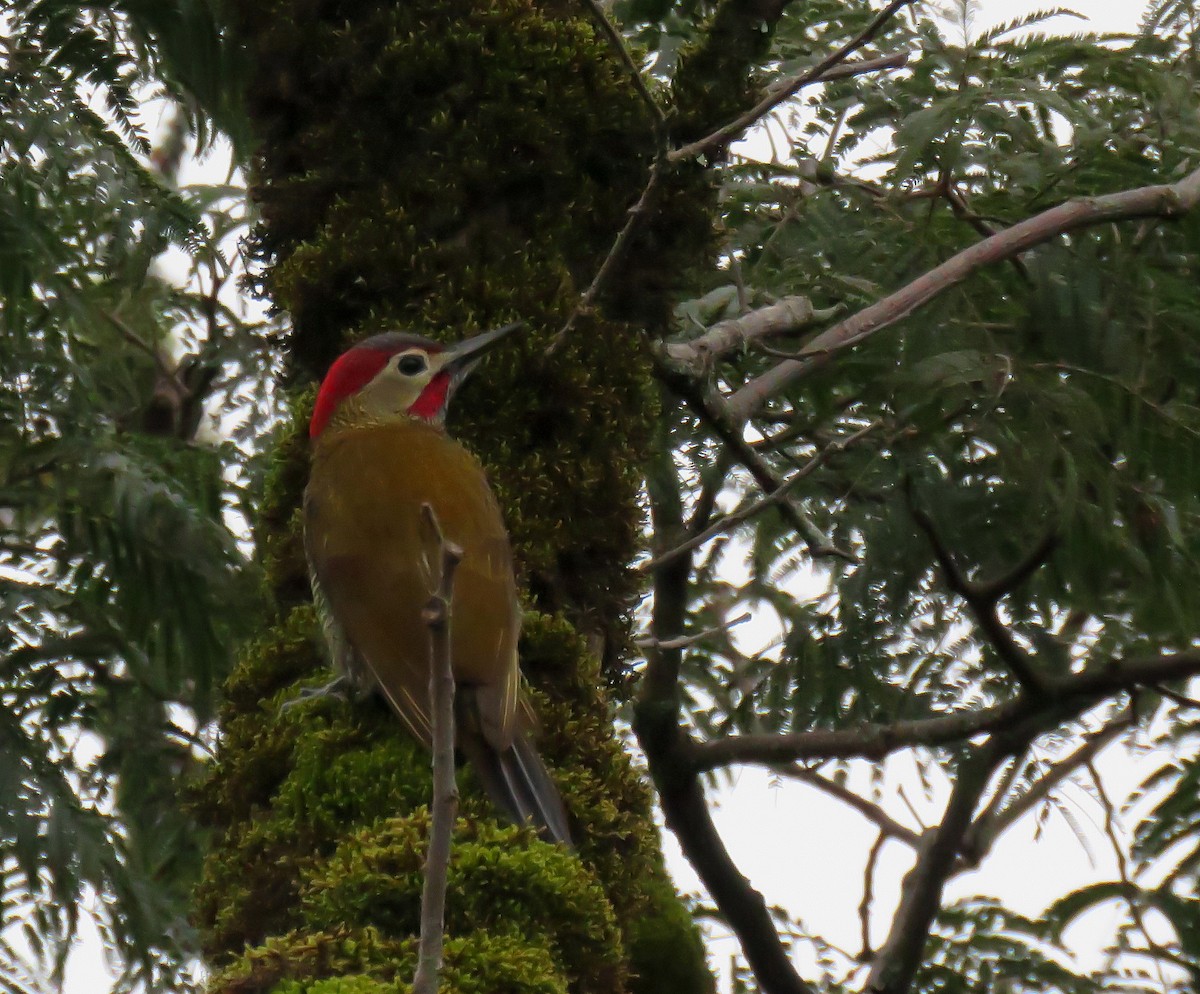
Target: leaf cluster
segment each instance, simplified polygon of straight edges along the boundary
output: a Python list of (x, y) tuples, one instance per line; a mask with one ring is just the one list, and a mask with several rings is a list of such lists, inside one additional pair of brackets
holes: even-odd
[[(889, 329), (816, 368), (753, 415), (743, 437), (754, 458), (731, 454), (719, 431), (690, 404), (667, 410), (674, 498), (685, 521), (698, 524), (751, 512), (696, 553), (683, 670), (687, 719), (702, 740), (748, 733), (795, 733), (932, 717), (1011, 700), (1016, 682), (1005, 658), (1015, 646), (1046, 677), (1065, 676), (1102, 661), (1188, 650), (1200, 628), (1200, 603), (1194, 579), (1200, 558), (1200, 351), (1194, 293), (1200, 257), (1200, 223), (1190, 216), (1176, 223), (1105, 225), (1078, 231), (977, 274)], [(786, 297), (806, 298), (819, 313), (852, 314), (990, 235), (1067, 200), (1176, 180), (1194, 167), (1198, 141), (1194, 4), (1152, 3), (1141, 35), (1123, 39), (1039, 33), (1050, 10), (977, 34), (968, 2), (956, 5), (958, 20), (898, 16), (873, 47), (911, 55), (904, 71), (843, 78), (785, 104), (753, 143), (762, 154), (732, 159), (722, 170), (722, 262), (677, 310), (677, 341), (686, 343), (715, 324)], [(1196, 747), (1185, 710), (1170, 710), (1144, 790), (1159, 798), (1152, 811), (1134, 810), (1133, 879), (1170, 863), (1167, 884), (1110, 886), (1076, 896), (1079, 906), (1131, 895), (1169, 921), (1174, 940), (1148, 955), (1175, 976), (1196, 966), (1190, 946), (1196, 907)], [(1099, 990), (1119, 987), (1120, 967), (1086, 978), (1062, 967), (1059, 932), (996, 905), (969, 902), (949, 911), (918, 986), (930, 990)], [(776, 30), (769, 72), (779, 79), (861, 31), (868, 5), (810, 4), (788, 9)], [(803, 346), (821, 323), (749, 344), (716, 365), (709, 388), (728, 396)], [(765, 474), (784, 482), (818, 462), (788, 498), (759, 510)], [(920, 763), (956, 775), (969, 745), (918, 751)], [(995, 639), (964, 590), (994, 590), (995, 619), (1013, 642)], [(1073, 721), (1038, 741), (1059, 756), (1088, 726)], [(1038, 777), (1036, 766), (994, 788), (1018, 796)], [(655, 547), (670, 548), (681, 536), (660, 532)], [(754, 622), (731, 629), (729, 623), (747, 610)]]
[[(202, 65), (216, 72), (201, 49), (217, 42), (208, 4), (88, 6), (44, 2), (11, 4), (0, 49), (0, 558), (1, 780), (6, 801), (0, 820), (0, 898), (3, 904), (0, 982), (25, 990), (42, 970), (59, 979), (85, 903), (92, 903), (101, 934), (129, 983), (170, 984), (194, 945), (184, 903), (198, 864), (198, 832), (180, 809), (177, 793), (207, 751), (215, 693), (256, 596), (256, 582), (238, 537), (259, 473), (249, 459), (269, 411), (271, 368), (259, 327), (225, 302), (220, 291), (231, 280), (230, 246), (245, 225), (234, 186), (175, 187), (172, 167), (141, 124), (145, 101), (158, 93), (181, 96)], [(196, 130), (203, 145), (226, 120), (216, 111)], [(171, 124), (181, 144), (187, 137), (186, 117)], [(198, 96), (191, 95), (192, 123), (200, 125)], [(179, 284), (166, 275), (171, 267), (184, 270)]]

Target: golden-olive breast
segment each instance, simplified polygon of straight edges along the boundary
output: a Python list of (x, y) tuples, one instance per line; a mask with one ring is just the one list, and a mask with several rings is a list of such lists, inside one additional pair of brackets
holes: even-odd
[(473, 688), (483, 733), (495, 750), (510, 746), (518, 719), (518, 641), (520, 618), (508, 538), (497, 503), (478, 460), (433, 423), (406, 418), (366, 424), (329, 426), (316, 442), (304, 506), (306, 547), (315, 580), (342, 635), (414, 735), (428, 746), (430, 739), (429, 675), (431, 666), (429, 631), (422, 612), (436, 586), (440, 561), (437, 541), (422, 517), (422, 503), (431, 505), (447, 539), (458, 544), (465, 554), (455, 574), (451, 621), (452, 663), (457, 684)]

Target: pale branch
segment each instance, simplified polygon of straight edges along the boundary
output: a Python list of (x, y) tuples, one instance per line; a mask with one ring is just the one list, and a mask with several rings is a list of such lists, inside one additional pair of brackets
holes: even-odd
[(1047, 728), (1076, 716), (1111, 695), (1200, 674), (1200, 649), (1155, 657), (1125, 660), (1109, 659), (1092, 664), (1081, 673), (1047, 679), (1041, 694), (1018, 698), (983, 709), (888, 723), (863, 724), (851, 729), (810, 731), (785, 734), (745, 734), (692, 745), (689, 761), (696, 770), (706, 771), (733, 764), (755, 764), (770, 767), (797, 761), (846, 758), (881, 759), (901, 749), (937, 746), (960, 742), (977, 735), (996, 733), (1026, 720), (1038, 720)]
[(643, 649), (680, 649), (689, 647), (715, 634), (727, 631), (733, 627), (744, 623), (752, 618), (751, 612), (746, 612), (733, 619), (724, 623), (690, 635), (681, 636), (663, 641), (653, 638), (638, 639), (633, 642), (636, 646)]
[(864, 989), (872, 994), (906, 994), (918, 969), (932, 923), (940, 906), (943, 889), (959, 858), (963, 839), (970, 826), (973, 814), (995, 769), (1010, 750), (998, 742), (990, 742), (971, 755), (961, 766), (940, 824), (928, 830), (919, 847), (916, 862), (904, 879), (900, 901), (888, 937), (873, 963)]
[(839, 453), (868, 434), (880, 425), (881, 421), (875, 421), (850, 435), (829, 444), (813, 456), (807, 463), (763, 497), (739, 510), (723, 516), (701, 531), (675, 547), (665, 551), (637, 567), (639, 572), (651, 572), (657, 567), (697, 548), (719, 535), (723, 534), (767, 508), (784, 501), (792, 489), (834, 455)]
[(591, 311), (597, 299), (619, 264), (630, 250), (637, 230), (649, 214), (651, 204), (659, 183), (661, 168), (661, 160), (657, 159), (651, 165), (647, 181), (637, 202), (628, 210), (625, 224), (617, 235), (596, 274), (562, 327), (545, 350), (544, 355), (551, 356), (558, 350), (581, 316)]
[(1018, 820), (1037, 806), (1067, 779), (1091, 763), (1099, 752), (1132, 725), (1135, 719), (1131, 708), (1121, 718), (1085, 736), (1084, 742), (1067, 756), (1049, 765), (1041, 775), (1022, 793), (1005, 806), (1002, 802), (1007, 791), (1001, 785), (991, 805), (975, 820), (964, 841), (963, 851), (973, 863), (977, 863), (991, 848), (999, 837)]
[(867, 800), (848, 788), (800, 764), (793, 764), (773, 768), (776, 773), (802, 783), (806, 783), (853, 808), (879, 828), (881, 838), (891, 838), (915, 848), (921, 843), (920, 834), (897, 821), (880, 806)]
[[(916, 0), (892, 0), (861, 33), (810, 68), (770, 91), (751, 108), (730, 122), (704, 137), (669, 153), (666, 160), (671, 163), (694, 159), (726, 145), (781, 103), (789, 99), (806, 86), (825, 81), (826, 75), (840, 65), (850, 55), (871, 41), (887, 23), (903, 8), (912, 4)], [(855, 73), (846, 72), (828, 78), (841, 78)]]
[(809, 297), (802, 296), (787, 296), (772, 304), (715, 324), (700, 336), (688, 342), (667, 343), (656, 347), (666, 361), (692, 376), (702, 378), (709, 374), (716, 359), (723, 355), (745, 348), (765, 338), (794, 334), (832, 319), (844, 310), (843, 304), (823, 309), (814, 308)]
[(433, 788), (430, 835), (424, 871), (417, 967), (413, 983), (413, 994), (437, 994), (442, 962), (446, 890), (453, 828), (458, 802), (454, 763), (455, 733), (454, 701), (455, 689), (451, 655), (451, 607), (454, 573), (463, 556), (463, 550), (443, 536), (436, 514), (430, 504), (424, 503), (421, 514), (440, 545), (440, 577), (423, 614), (429, 633), (431, 656), (430, 689), (431, 701)]
[(743, 385), (726, 400), (726, 415), (735, 422), (743, 422), (766, 401), (836, 353), (853, 346), (903, 319), (984, 267), (1016, 257), (1038, 245), (1075, 230), (1107, 223), (1153, 217), (1178, 218), (1192, 210), (1200, 200), (1200, 168), (1175, 183), (1148, 186), (1100, 196), (1071, 200), (1018, 223), (971, 246), (891, 294), (817, 335), (802, 351), (802, 357), (780, 363)]
[(639, 95), (650, 111), (655, 121), (655, 130), (661, 134), (666, 124), (664, 111), (650, 93), (641, 72), (635, 64), (622, 35), (610, 19), (598, 0), (584, 0), (597, 24), (611, 47), (618, 56)]
[[(929, 541), (948, 588), (964, 600), (975, 619), (976, 623), (1001, 660), (1026, 692), (1036, 693), (1042, 689), (1045, 679), (1035, 668), (1031, 659), (999, 617), (996, 607), (999, 597), (1011, 589), (993, 584), (986, 588), (978, 587), (969, 580), (956, 562), (952, 553), (941, 538), (930, 516), (921, 509), (914, 506), (911, 510), (913, 518)], [(1042, 541), (1035, 551), (1041, 553), (1040, 558), (1027, 557), (1012, 574), (1022, 580), (1044, 562), (1051, 546)]]

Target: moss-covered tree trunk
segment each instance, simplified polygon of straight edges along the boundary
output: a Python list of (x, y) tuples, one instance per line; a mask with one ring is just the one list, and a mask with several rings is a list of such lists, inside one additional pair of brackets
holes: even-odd
[[(313, 701), (280, 713), (280, 702), (327, 675), (302, 563), (298, 509), (307, 467), (305, 425), (314, 382), (343, 347), (362, 335), (399, 327), (450, 340), (518, 318), (530, 332), (495, 353), (457, 402), (450, 428), (483, 458), (506, 515), (527, 600), (521, 656), (542, 722), (538, 745), (560, 784), (576, 828), (577, 854), (538, 841), (530, 831), (500, 824), (465, 774), (448, 909), (448, 980), (463, 991), (701, 991), (712, 987), (696, 932), (665, 877), (646, 789), (614, 736), (607, 686), (625, 651), (635, 586), (627, 567), (639, 544), (638, 485), (652, 432), (655, 398), (639, 338), (628, 328), (587, 315), (552, 357), (543, 353), (603, 258), (642, 186), (653, 150), (649, 114), (579, 5), (525, 0), (264, 0), (230, 4), (253, 67), (252, 111), (262, 143), (254, 192), (265, 219), (258, 239), (267, 290), (294, 321), (289, 350), (296, 416), (281, 438), (258, 533), (278, 612), (268, 633), (248, 649), (229, 687), (219, 762), (198, 803), (215, 830), (197, 906), (216, 991), (387, 990), (412, 976), (430, 763), (382, 704)], [(641, 326), (660, 320), (664, 306), (636, 303)]]

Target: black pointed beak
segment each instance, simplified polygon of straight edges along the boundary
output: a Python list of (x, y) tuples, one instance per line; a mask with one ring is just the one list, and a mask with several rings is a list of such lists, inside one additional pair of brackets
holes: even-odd
[(492, 330), (486, 331), (457, 343), (447, 350), (447, 358), (443, 368), (449, 370), (456, 384), (465, 379), (489, 350), (512, 333), (524, 327), (524, 322), (515, 322)]

